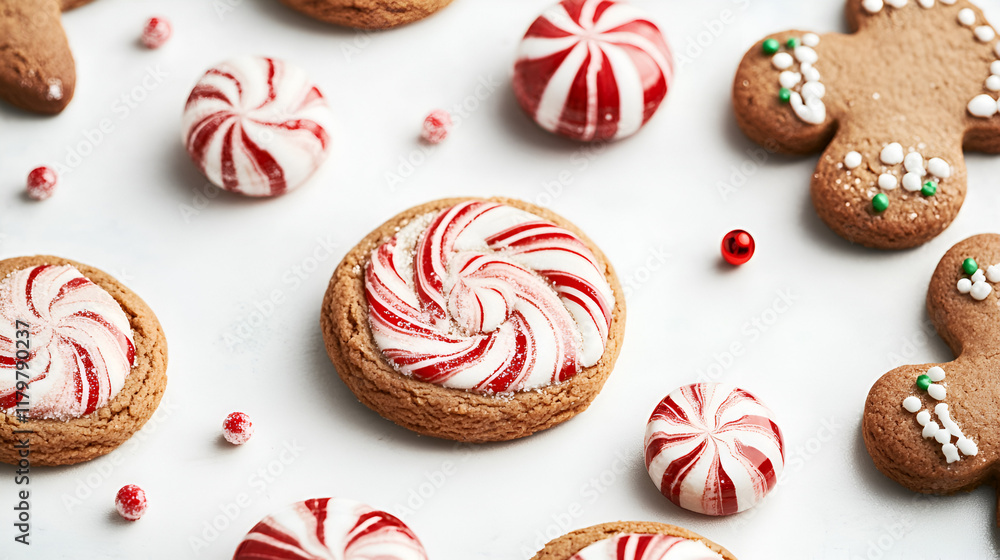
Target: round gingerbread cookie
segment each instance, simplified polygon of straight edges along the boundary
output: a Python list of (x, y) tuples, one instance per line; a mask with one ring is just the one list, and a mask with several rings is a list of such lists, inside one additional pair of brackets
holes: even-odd
[(550, 211), (515, 199), (442, 199), (404, 211), (372, 232), (345, 256), (333, 275), (323, 302), (321, 325), (328, 353), (343, 381), (365, 405), (397, 424), (421, 434), (467, 442), (503, 441), (523, 437), (563, 422), (586, 409), (602, 387), (617, 360), (624, 328), (625, 300), (614, 270), (599, 249), (576, 227)]
[(156, 316), (138, 296), (102, 270), (55, 256), (14, 257), (0, 262), (0, 462), (18, 464), (26, 440), (31, 465), (62, 465), (79, 463), (109, 453), (131, 437), (153, 414), (166, 386), (167, 344)]
[(282, 3), (312, 18), (337, 25), (365, 29), (388, 29), (426, 18), (447, 6), (453, 0), (281, 0)]
[(723, 547), (687, 529), (670, 525), (653, 522), (622, 521), (597, 525), (569, 533), (550, 542), (534, 556), (531, 560), (735, 560), (734, 556)]

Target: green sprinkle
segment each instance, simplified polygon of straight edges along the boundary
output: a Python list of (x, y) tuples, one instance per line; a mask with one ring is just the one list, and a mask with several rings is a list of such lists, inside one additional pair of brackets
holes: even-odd
[(889, 206), (889, 200), (887, 195), (883, 193), (878, 193), (872, 200), (872, 205), (875, 211), (880, 213), (885, 211)]
[(916, 383), (917, 387), (922, 390), (926, 391), (931, 384), (931, 378), (925, 374), (918, 376)]
[(779, 100), (783, 103), (789, 103), (791, 96), (791, 90), (787, 88), (781, 88), (779, 92)]
[(779, 42), (775, 39), (771, 38), (764, 41), (763, 46), (763, 52), (768, 55), (774, 54), (779, 51), (780, 46)]
[(966, 258), (962, 265), (962, 269), (964, 273), (970, 276), (974, 274), (979, 270), (979, 266), (975, 260), (971, 258)]
[(799, 39), (793, 37), (786, 40), (786, 47), (790, 49), (793, 49), (799, 45)]
[(937, 192), (937, 185), (932, 181), (928, 181), (923, 184), (922, 190), (921, 188), (921, 193), (926, 197), (934, 196)]

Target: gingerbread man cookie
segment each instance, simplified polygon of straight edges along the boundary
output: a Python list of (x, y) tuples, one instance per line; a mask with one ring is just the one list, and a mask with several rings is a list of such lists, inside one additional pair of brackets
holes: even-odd
[(1000, 344), (994, 329), (1000, 318), (1000, 298), (995, 288), (1000, 286), (1000, 235), (986, 234), (966, 239), (948, 251), (939, 264), (930, 282), (927, 299), (929, 314), (938, 332), (958, 357), (950, 363), (901, 366), (881, 377), (870, 390), (865, 407), (862, 427), (865, 444), (878, 469), (907, 488), (920, 493), (947, 494), (995, 482), (1000, 455), (1000, 410), (997, 406), (1000, 382)]
[(88, 3), (92, 0), (0, 0), (0, 83), (0, 97), (16, 107), (42, 114), (57, 114), (65, 108), (73, 97), (76, 77), (74, 60), (64, 31), (59, 20), (62, 12)]
[(787, 154), (798, 155), (824, 151), (811, 182), (812, 201), (821, 219), (837, 234), (852, 242), (884, 250), (917, 247), (941, 233), (956, 217), (966, 196), (966, 173), (963, 150), (1000, 153), (1000, 120), (995, 93), (1000, 90), (1000, 41), (980, 10), (967, 0), (848, 0), (846, 11), (852, 34), (817, 34), (800, 31), (773, 34), (754, 46), (745, 56), (734, 79), (733, 101), (738, 124), (752, 140)]

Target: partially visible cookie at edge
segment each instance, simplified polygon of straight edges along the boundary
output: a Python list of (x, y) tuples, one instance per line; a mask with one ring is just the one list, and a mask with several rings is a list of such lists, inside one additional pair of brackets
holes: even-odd
[(279, 0), (285, 5), (315, 19), (337, 25), (356, 28), (377, 30), (393, 28), (423, 19), (435, 13), (450, 4), (453, 0)]
[[(653, 522), (621, 521), (597, 525), (574, 531), (551, 541), (531, 559), (534, 560), (570, 560), (595, 543), (625, 535), (662, 535), (695, 541), (708, 549), (705, 554), (715, 553), (720, 558), (726, 560), (737, 560), (734, 556), (725, 548), (689, 530), (676, 526)], [(583, 560), (598, 560), (595, 558), (586, 558)]]

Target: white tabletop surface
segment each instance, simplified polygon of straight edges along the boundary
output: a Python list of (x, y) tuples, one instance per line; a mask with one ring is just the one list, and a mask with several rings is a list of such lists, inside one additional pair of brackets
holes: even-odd
[[(905, 252), (878, 252), (850, 246), (816, 218), (807, 189), (816, 157), (752, 159), (760, 151), (737, 130), (729, 104), (731, 77), (745, 50), (764, 34), (793, 27), (844, 32), (843, 0), (634, 0), (655, 15), (683, 62), (665, 105), (637, 137), (596, 151), (542, 133), (519, 110), (508, 83), (517, 41), (548, 0), (462, 0), (423, 23), (372, 34), (322, 25), (268, 0), (100, 0), (63, 18), (78, 61), (77, 97), (61, 116), (43, 119), (0, 106), (0, 257), (50, 253), (105, 268), (140, 294), (158, 314), (170, 342), (169, 386), (157, 416), (125, 448), (82, 465), (33, 469), (31, 548), (13, 544), (14, 469), (0, 467), (0, 558), (229, 558), (246, 531), (265, 515), (293, 501), (322, 496), (349, 497), (400, 514), (420, 536), (433, 560), (526, 560), (552, 536), (613, 519), (652, 520), (686, 526), (730, 548), (740, 558), (989, 558), (997, 555), (996, 498), (989, 487), (955, 497), (921, 500), (876, 471), (863, 445), (859, 428), (865, 395), (875, 379), (898, 364), (950, 360), (949, 350), (931, 331), (923, 304), (928, 279), (939, 258), (954, 242), (998, 226), (1000, 158), (969, 155), (969, 196), (955, 224), (925, 247)], [(396, 212), (441, 196), (500, 194), (547, 205), (585, 230), (610, 257), (629, 293), (625, 343), (615, 371), (591, 408), (570, 422), (525, 440), (466, 448), (415, 435), (369, 412), (341, 383), (326, 355), (318, 326), (320, 301), (337, 261), (358, 239)], [(277, 200), (253, 200), (223, 193), (214, 198), (180, 144), (179, 115), (191, 86), (207, 67), (245, 52), (277, 56), (306, 67), (330, 100), (337, 116), (334, 155), (311, 183)], [(756, 393), (778, 413), (788, 446), (785, 477), (765, 503), (747, 513), (716, 520), (680, 510), (659, 494), (644, 470), (641, 449), (645, 423), (656, 403), (672, 389), (702, 377), (733, 382)], [(424, 149), (415, 138), (429, 109), (464, 107), (460, 125), (443, 145)], [(720, 266), (718, 244), (728, 229), (750, 229), (759, 244), (755, 258), (739, 270)], [(22, 197), (27, 171), (42, 163), (67, 167), (54, 198), (37, 204)], [(149, 495), (149, 512), (134, 525), (118, 520), (113, 494), (126, 483), (140, 484)], [(258, 433), (242, 448), (220, 443), (220, 422), (233, 409), (250, 413)], [(176, 35), (157, 52), (137, 45), (144, 19), (156, 13), (170, 18)], [(101, 138), (91, 131), (106, 119), (113, 129)], [(728, 197), (720, 196), (720, 183), (736, 187)], [(276, 293), (283, 302), (264, 305)]]

